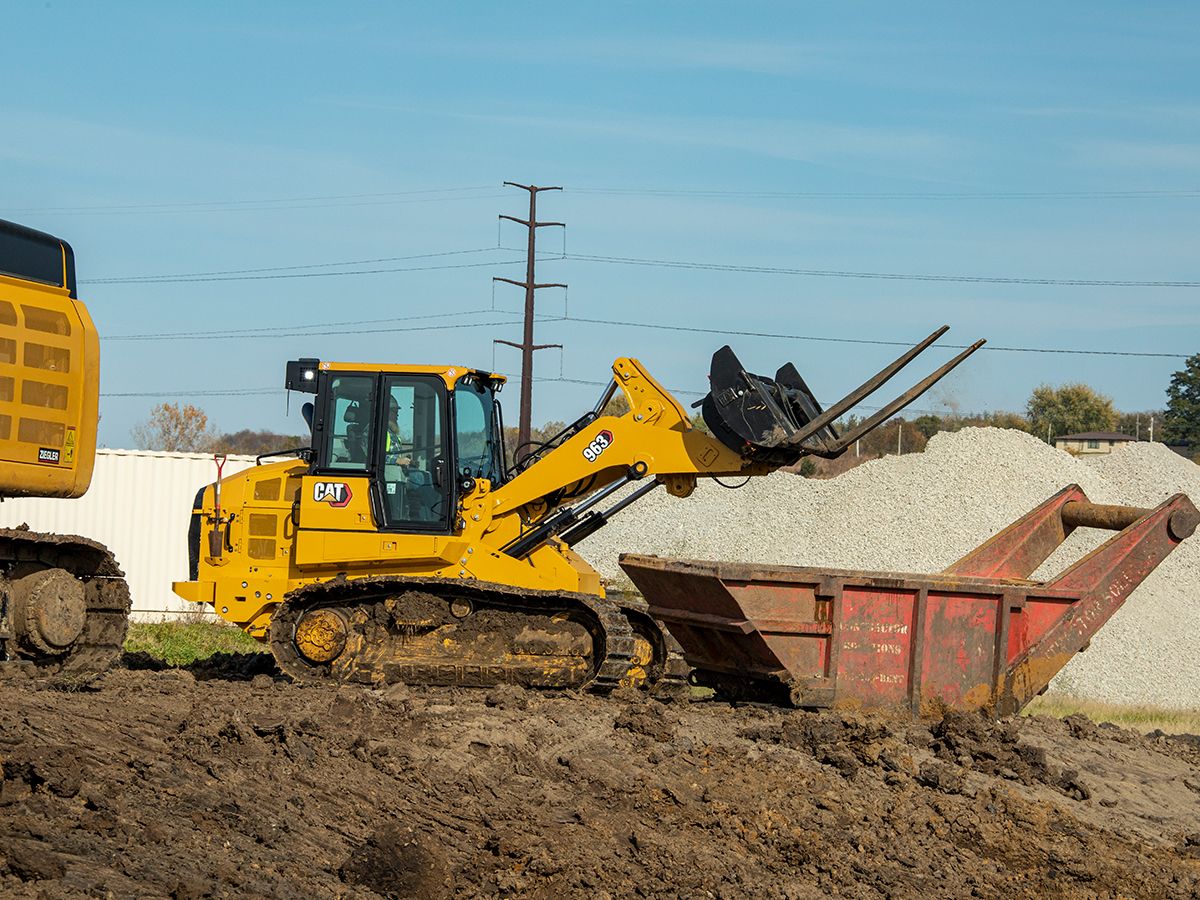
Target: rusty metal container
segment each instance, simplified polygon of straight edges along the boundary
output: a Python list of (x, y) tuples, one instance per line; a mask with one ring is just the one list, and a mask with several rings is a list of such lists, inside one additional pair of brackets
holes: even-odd
[[(996, 716), (1014, 713), (1042, 691), (1155, 567), (1200, 524), (1200, 515), (1188, 497), (1178, 493), (1153, 510), (1091, 504), (1079, 486), (1070, 485), (937, 575), (750, 565), (622, 555), (621, 566), (683, 649), (695, 682), (730, 698), (788, 702), (801, 707), (900, 708), (917, 715), (947, 708), (984, 710)], [(1028, 578), (1077, 526), (1121, 530), (1049, 582), (1034, 582)]]

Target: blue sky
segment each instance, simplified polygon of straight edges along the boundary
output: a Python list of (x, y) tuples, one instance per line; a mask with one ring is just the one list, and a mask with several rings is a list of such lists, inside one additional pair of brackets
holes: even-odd
[[(1200, 228), (1200, 8), (1193, 4), (1042, 3), (976, 4), (607, 3), (603, 4), (93, 4), (6, 4), (0, 216), (53, 232), (75, 245), (81, 290), (103, 334), (101, 442), (120, 447), (158, 399), (196, 401), (221, 428), (303, 429), (279, 388), (287, 358), (469, 364), (517, 373), (518, 354), (491, 341), (519, 338), (520, 291), (490, 280), (524, 275), (517, 261), (524, 233), (496, 216), (524, 213), (525, 192), (499, 187), (504, 179), (565, 187), (541, 198), (539, 217), (564, 221), (569, 254), (825, 271), (1132, 281), (1197, 281)], [(946, 322), (954, 344), (985, 336), (994, 346), (1200, 353), (1200, 289), (842, 278), (630, 265), (570, 258), (542, 262), (538, 280), (569, 282), (569, 292), (540, 291), (537, 341), (566, 345), (538, 355), (534, 421), (570, 417), (590, 404), (614, 357), (637, 355), (671, 388), (703, 392), (711, 351), (728, 340), (751, 369), (769, 373), (790, 358), (824, 399), (835, 399), (897, 353), (899, 348), (582, 323), (561, 316), (784, 335), (914, 341)], [(923, 409), (1019, 409), (1037, 384), (1085, 380), (1129, 410), (1159, 407), (1179, 359), (983, 351), (917, 405)], [(118, 284), (104, 279), (246, 270), (300, 277)], [(541, 229), (541, 248), (551, 256), (564, 248), (560, 229)], [(204, 337), (124, 338), (185, 332)]]

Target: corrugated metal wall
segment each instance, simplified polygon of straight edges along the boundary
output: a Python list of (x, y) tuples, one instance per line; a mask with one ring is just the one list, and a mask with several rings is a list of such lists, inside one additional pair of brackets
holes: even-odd
[[(215, 481), (216, 467), (211, 455), (98, 449), (92, 484), (86, 496), (75, 500), (28, 498), (4, 500), (0, 505), (0, 527), (13, 527), (25, 522), (35, 531), (77, 534), (102, 542), (113, 552), (129, 580), (135, 618), (149, 621), (195, 611), (200, 608), (173, 595), (170, 582), (188, 579), (187, 535), (191, 505), (199, 488)], [(253, 456), (229, 456), (223, 471), (226, 476), (256, 464)]]

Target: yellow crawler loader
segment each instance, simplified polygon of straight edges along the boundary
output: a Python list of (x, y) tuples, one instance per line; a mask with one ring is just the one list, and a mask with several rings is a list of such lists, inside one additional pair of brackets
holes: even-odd
[[(73, 250), (64, 240), (0, 219), (0, 497), (79, 498), (89, 489), (93, 470), (98, 419), (99, 345), (98, 333), (77, 293)], [(102, 671), (118, 656), (126, 633), (129, 593), (119, 566), (104, 545), (82, 537), (40, 533), (21, 528), (0, 530), (0, 672), (18, 665), (46, 671)]]
[[(545, 445), (525, 449), (512, 465), (505, 459), (500, 403), (501, 375), (459, 366), (370, 365), (301, 359), (286, 364), (286, 388), (315, 395), (303, 408), (312, 431), (312, 445), (287, 452), (296, 457), (257, 466), (201, 489), (193, 509), (190, 536), (191, 580), (173, 585), (179, 597), (214, 607), (219, 615), (269, 644), (280, 668), (294, 679), (472, 685), (512, 684), (605, 691), (619, 684), (681, 685), (687, 667), (670, 637), (642, 606), (608, 600), (598, 574), (572, 549), (620, 511), (660, 487), (678, 498), (688, 497), (700, 477), (761, 476), (812, 454), (833, 458), (921, 394), (983, 344), (980, 340), (850, 431), (839, 434), (834, 423), (948, 330), (944, 326), (826, 411), (790, 363), (769, 378), (748, 373), (728, 346), (713, 354), (710, 392), (700, 404), (708, 431), (692, 426), (686, 409), (634, 358), (615, 360), (611, 381), (593, 408)], [(604, 414), (618, 389), (628, 402), (628, 413)]]

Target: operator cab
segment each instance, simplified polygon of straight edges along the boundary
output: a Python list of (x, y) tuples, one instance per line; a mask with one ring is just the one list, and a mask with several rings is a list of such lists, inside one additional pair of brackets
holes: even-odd
[(315, 394), (312, 415), (312, 474), (370, 478), (373, 510), (382, 529), (409, 532), (450, 533), (459, 493), (476, 480), (487, 479), (494, 487), (504, 482), (505, 467), (500, 410), (495, 394), (504, 381), (501, 377), (463, 368), (371, 369), (358, 365), (323, 364), (316, 360), (299, 360), (288, 363), (286, 388)]

